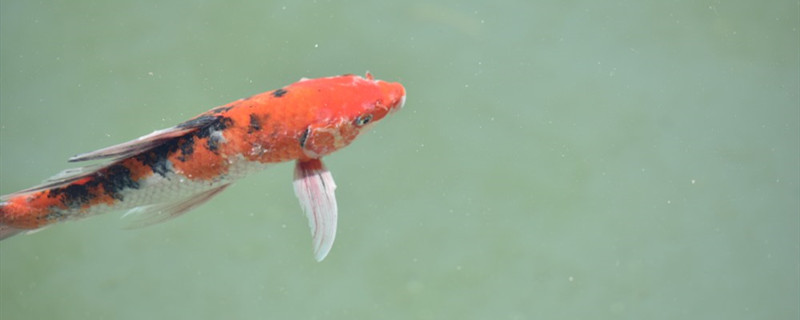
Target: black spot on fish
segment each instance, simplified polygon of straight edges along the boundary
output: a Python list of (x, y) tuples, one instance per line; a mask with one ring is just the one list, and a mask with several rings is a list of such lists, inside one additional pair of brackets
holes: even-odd
[(176, 158), (184, 163), (188, 158), (194, 151), (194, 136), (188, 136), (178, 141), (178, 146), (182, 154)]
[(233, 125), (233, 121), (231, 118), (218, 116), (215, 120), (211, 122), (203, 128), (199, 130), (195, 133), (195, 137), (200, 138), (207, 138), (207, 146), (208, 150), (216, 152), (217, 151), (222, 138), (220, 134), (214, 134), (215, 132), (219, 132)]
[(312, 128), (308, 127), (306, 129), (301, 135), (299, 139), (299, 143), (301, 148), (304, 148), (305, 144), (307, 139), (310, 134), (311, 129)]
[(97, 182), (102, 185), (105, 193), (113, 198), (121, 201), (124, 200), (120, 192), (126, 189), (139, 189), (140, 186), (138, 181), (134, 181), (131, 177), (131, 171), (126, 167), (119, 164), (115, 164), (104, 170), (104, 175), (98, 177)]
[(189, 155), (193, 154), (195, 139), (208, 138), (207, 146), (210, 151), (217, 151), (220, 141), (220, 136), (211, 134), (225, 129), (233, 125), (233, 120), (227, 117), (208, 115), (204, 115), (177, 125), (181, 128), (198, 128), (192, 134), (188, 134), (182, 137), (178, 138), (169, 139), (156, 146), (138, 154), (134, 157), (143, 164), (150, 167), (152, 171), (164, 177), (171, 172), (168, 159), (170, 155), (180, 150), (181, 154), (177, 159), (181, 161), (186, 161)]
[(221, 138), (219, 135), (210, 135), (207, 141), (207, 148), (208, 150), (216, 153), (218, 151), (219, 145)]
[(50, 190), (48, 197), (54, 198), (62, 196), (61, 202), (68, 207), (72, 209), (80, 208), (83, 204), (87, 203), (96, 196), (89, 192), (89, 185), (88, 184), (74, 184), (63, 187)]
[(281, 97), (285, 95), (288, 91), (282, 88), (280, 89), (276, 89), (278, 90), (273, 91), (272, 95), (275, 97)]
[(231, 118), (218, 116), (211, 116), (213, 121), (209, 121), (204, 127), (200, 129), (195, 133), (195, 137), (200, 138), (206, 138), (210, 136), (214, 132), (223, 130), (233, 125), (233, 121)]
[(145, 165), (149, 166), (153, 172), (165, 177), (171, 171), (168, 165), (168, 157), (171, 152), (177, 150), (178, 146), (176, 140), (170, 140), (152, 149), (136, 156), (136, 159)]
[[(61, 187), (51, 189), (48, 193), (48, 198), (59, 198), (64, 205), (71, 209), (78, 209), (92, 200), (97, 197), (97, 187), (102, 186), (105, 194), (117, 200), (123, 201), (123, 197), (120, 192), (126, 189), (139, 189), (140, 184), (131, 178), (131, 171), (126, 167), (120, 164), (113, 164), (106, 168), (92, 174), (90, 180), (81, 184), (73, 184)], [(52, 216), (48, 216), (47, 219), (60, 219), (64, 214), (58, 213)]]
[(257, 116), (256, 114), (250, 114), (249, 117), (249, 122), (248, 133), (252, 133), (261, 130), (261, 122)]

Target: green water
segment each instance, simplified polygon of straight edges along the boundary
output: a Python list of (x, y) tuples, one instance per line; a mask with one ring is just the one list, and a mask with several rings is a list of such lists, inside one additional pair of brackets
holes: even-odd
[(377, 78), (402, 82), (409, 92), (406, 107), (347, 148), (325, 159), (338, 184), (339, 233), (331, 254), (322, 264), (313, 260), (309, 231), (291, 187), (292, 164), (278, 165), (238, 183), (206, 205), (178, 219), (144, 229), (125, 230), (119, 213), (58, 225), (33, 235), (16, 237), (0, 242), (0, 319), (768, 319), (800, 318), (800, 11), (797, 1), (446, 1), (347, 2), (193, 1), (56, 1), (0, 1), (0, 193), (16, 192), (70, 166), (65, 160), (71, 155), (118, 143), (182, 121), (212, 107), (305, 78), (371, 71)]

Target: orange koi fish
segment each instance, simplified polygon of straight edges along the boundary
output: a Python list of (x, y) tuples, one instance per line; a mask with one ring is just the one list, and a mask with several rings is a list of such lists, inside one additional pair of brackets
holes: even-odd
[(331, 249), (336, 234), (337, 206), (334, 192), (335, 184), (331, 174), (321, 162), (321, 158), (348, 145), (362, 132), (388, 114), (401, 108), (405, 101), (405, 89), (401, 84), (375, 80), (368, 72), (365, 78), (353, 75), (346, 75), (315, 79), (305, 79), (277, 90), (269, 91), (214, 108), (174, 127), (157, 131), (134, 140), (69, 158), (70, 162), (103, 159), (110, 160), (107, 164), (67, 170), (38, 186), (0, 197), (0, 240), (21, 232), (35, 230), (54, 223), (125, 209), (140, 213), (139, 225), (148, 225), (176, 217), (204, 203), (221, 192), (233, 182), (270, 164), (295, 160), (294, 190), (308, 219), (312, 235), (314, 254), (317, 261), (323, 260)]

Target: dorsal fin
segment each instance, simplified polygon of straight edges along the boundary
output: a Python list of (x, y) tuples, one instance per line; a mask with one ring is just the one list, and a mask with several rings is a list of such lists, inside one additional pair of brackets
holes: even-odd
[(90, 152), (76, 155), (70, 158), (68, 162), (75, 162), (99, 159), (116, 159), (123, 158), (134, 155), (157, 146), (167, 140), (181, 136), (213, 123), (218, 118), (214, 116), (203, 115), (170, 128), (155, 131), (152, 133), (127, 142), (115, 145)]

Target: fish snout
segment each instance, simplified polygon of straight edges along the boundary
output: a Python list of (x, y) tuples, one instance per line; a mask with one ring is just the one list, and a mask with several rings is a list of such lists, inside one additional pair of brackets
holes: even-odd
[(406, 93), (405, 89), (402, 84), (396, 82), (388, 83), (390, 82), (385, 82), (381, 84), (384, 97), (386, 97), (387, 104), (389, 113), (402, 109), (405, 103), (406, 99)]

